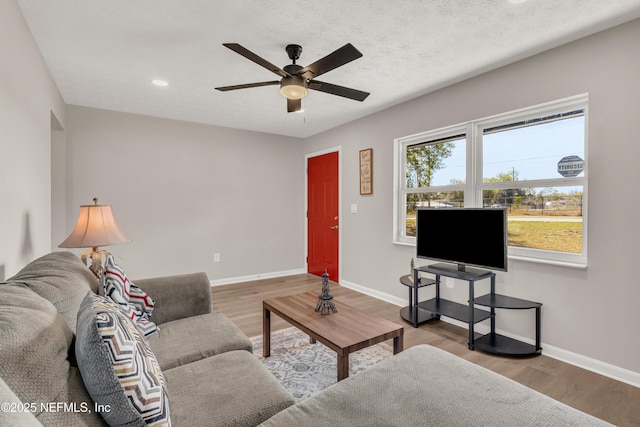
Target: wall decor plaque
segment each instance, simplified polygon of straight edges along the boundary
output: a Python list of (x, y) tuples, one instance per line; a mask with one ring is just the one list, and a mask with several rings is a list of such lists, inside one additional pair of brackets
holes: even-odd
[(373, 164), (372, 160), (373, 152), (373, 148), (368, 149), (360, 150), (359, 154), (360, 176), (360, 195), (369, 195), (373, 193), (373, 173), (372, 168)]

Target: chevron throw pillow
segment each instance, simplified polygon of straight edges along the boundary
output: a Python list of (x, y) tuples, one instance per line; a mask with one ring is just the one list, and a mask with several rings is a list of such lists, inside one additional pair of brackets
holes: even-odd
[(154, 302), (152, 298), (128, 279), (124, 271), (115, 261), (112, 255), (109, 255), (106, 261), (104, 271), (101, 277), (101, 288), (102, 294), (112, 299), (142, 331), (147, 337), (158, 331), (157, 326), (151, 321), (151, 317), (154, 306)]
[(87, 391), (96, 404), (100, 405), (102, 418), (111, 426), (123, 426), (142, 425), (171, 426), (169, 402), (165, 380), (157, 360), (144, 336), (117, 304), (105, 297), (89, 292), (84, 299), (78, 312), (75, 351), (79, 369)]

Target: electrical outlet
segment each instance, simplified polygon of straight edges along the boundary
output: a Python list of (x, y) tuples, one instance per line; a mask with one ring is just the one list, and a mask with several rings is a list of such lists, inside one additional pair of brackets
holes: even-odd
[(220, 262), (220, 253), (214, 253), (213, 256), (213, 261), (216, 262)]
[(454, 279), (452, 278), (445, 278), (445, 284), (447, 288), (454, 288)]

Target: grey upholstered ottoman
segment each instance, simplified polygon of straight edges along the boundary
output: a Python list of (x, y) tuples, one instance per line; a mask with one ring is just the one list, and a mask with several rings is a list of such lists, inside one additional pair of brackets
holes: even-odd
[(384, 360), (363, 372), (340, 382), (318, 394), (286, 409), (261, 425), (266, 427), (311, 426), (449, 426), (603, 426), (609, 424), (570, 407), (498, 374), (441, 350), (427, 345), (420, 345)]

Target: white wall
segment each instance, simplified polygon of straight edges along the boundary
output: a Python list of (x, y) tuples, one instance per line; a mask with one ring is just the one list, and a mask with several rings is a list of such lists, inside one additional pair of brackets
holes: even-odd
[[(626, 24), (454, 85), (308, 139), (307, 151), (312, 152), (336, 145), (343, 146), (343, 203), (341, 215), (342, 243), (342, 280), (396, 298), (407, 299), (407, 289), (399, 284), (398, 277), (407, 273), (415, 248), (392, 245), (393, 177), (393, 139), (412, 134), (587, 92), (590, 96), (589, 151), (589, 189), (588, 270), (582, 270), (517, 261), (510, 262), (509, 273), (498, 273), (498, 292), (543, 303), (542, 338), (544, 344), (559, 355), (565, 351), (606, 363), (598, 365), (614, 370), (618, 367), (640, 374), (640, 341), (635, 339), (640, 321), (640, 284), (633, 268), (638, 262), (638, 243), (640, 239), (637, 163), (640, 155), (637, 126), (640, 110), (638, 101), (640, 97), (638, 41), (640, 37), (640, 20)], [(496, 326), (510, 333), (533, 338), (533, 313), (499, 311)], [(360, 196), (358, 190), (358, 151), (371, 146), (374, 151), (374, 192), (372, 196)], [(466, 282), (457, 282), (450, 297), (465, 303), (467, 294)], [(351, 203), (358, 203), (359, 214), (349, 214)], [(488, 285), (479, 284), (476, 296), (488, 290)], [(420, 290), (427, 297), (431, 291)]]
[[(91, 204), (92, 197), (98, 197), (101, 204), (111, 204), (119, 225), (134, 241), (130, 243), (106, 248), (115, 254), (131, 278), (204, 271), (214, 280), (301, 270), (305, 266), (302, 246), (304, 223), (304, 144), (300, 139), (73, 106), (67, 108), (67, 233), (71, 230), (81, 204)], [(220, 263), (213, 263), (213, 253), (220, 253)]]
[(52, 113), (63, 127), (65, 106), (15, 0), (2, 0), (0, 4), (0, 51), (1, 55), (0, 78), (0, 216), (0, 280), (11, 276), (31, 260), (50, 251), (51, 245), (51, 120)]

